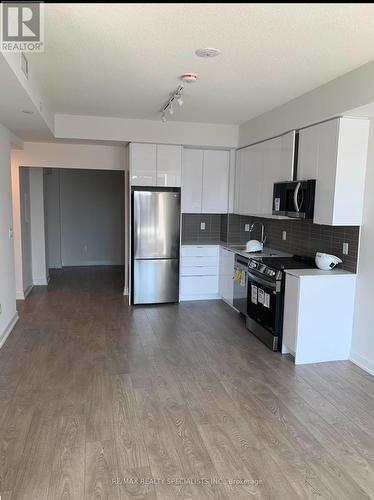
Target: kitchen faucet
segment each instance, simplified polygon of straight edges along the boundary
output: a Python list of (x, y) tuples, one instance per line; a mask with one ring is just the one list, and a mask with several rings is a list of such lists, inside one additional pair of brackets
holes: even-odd
[(253, 230), (257, 223), (261, 225), (261, 242), (264, 246), (266, 239), (266, 237), (264, 233), (265, 231), (264, 225), (263, 223), (259, 221), (256, 221), (252, 223), (250, 229), (250, 237)]

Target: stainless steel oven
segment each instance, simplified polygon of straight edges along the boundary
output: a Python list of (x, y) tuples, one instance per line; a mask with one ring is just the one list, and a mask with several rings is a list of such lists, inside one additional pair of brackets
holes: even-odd
[(247, 272), (249, 259), (246, 258), (239, 255), (235, 255), (234, 282), (234, 293), (233, 304), (236, 309), (242, 314), (246, 316), (247, 314), (247, 307), (248, 285), (248, 281)]
[(283, 272), (267, 267), (261, 262), (251, 259), (249, 262), (247, 276), (248, 281), (247, 314), (246, 325), (249, 330), (262, 340), (262, 342), (275, 351), (280, 350), (283, 318), (283, 295), (282, 290)]
[(285, 269), (298, 269), (315, 267), (313, 259), (306, 257), (292, 256), (294, 257), (264, 257), (250, 258), (248, 264), (247, 277), (248, 297), (246, 327), (272, 350), (277, 351), (281, 349), (283, 325), (284, 293)]

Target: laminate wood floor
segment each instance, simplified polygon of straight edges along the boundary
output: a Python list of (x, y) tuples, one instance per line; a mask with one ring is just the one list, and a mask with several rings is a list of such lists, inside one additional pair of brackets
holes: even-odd
[(122, 294), (122, 268), (77, 268), (54, 272), (49, 286), (36, 288), (27, 300), (19, 305), (21, 319), (0, 352), (0, 500), (171, 499), (277, 499), (284, 500), (317, 498), (354, 500), (374, 498), (374, 379), (348, 361), (295, 367), (290, 359), (270, 351), (246, 330), (239, 316), (221, 301), (188, 302), (177, 305), (128, 307)]

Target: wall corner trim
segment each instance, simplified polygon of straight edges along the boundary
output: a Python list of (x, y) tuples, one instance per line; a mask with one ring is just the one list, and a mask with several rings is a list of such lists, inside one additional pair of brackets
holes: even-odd
[(0, 333), (0, 348), (3, 346), (6, 340), (12, 331), (19, 318), (18, 312), (16, 311), (13, 317), (6, 328), (5, 329), (3, 333)]

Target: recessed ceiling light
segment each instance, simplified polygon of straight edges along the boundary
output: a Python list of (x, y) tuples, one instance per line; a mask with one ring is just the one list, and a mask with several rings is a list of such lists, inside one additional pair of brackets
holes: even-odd
[(31, 114), (35, 113), (31, 110), (25, 109), (22, 109), (22, 113), (31, 115)]
[(195, 51), (195, 53), (198, 57), (207, 58), (211, 58), (216, 57), (221, 54), (221, 51), (217, 49), (213, 48), (200, 48)]

